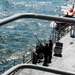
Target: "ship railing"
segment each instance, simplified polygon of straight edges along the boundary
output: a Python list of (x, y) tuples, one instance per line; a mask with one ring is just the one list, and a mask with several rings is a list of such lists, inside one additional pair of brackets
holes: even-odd
[(31, 61), (32, 59), (32, 50), (30, 49), (26, 51), (25, 50), (25, 54), (24, 52), (23, 55), (18, 58), (20, 59), (17, 59), (10, 61), (8, 65), (4, 66), (2, 66), (4, 67), (0, 69), (0, 74), (4, 73), (6, 71), (12, 67), (18, 64), (25, 63), (27, 63)]
[[(44, 66), (40, 66), (40, 65), (33, 65), (33, 64), (20, 64), (13, 67), (14, 67), (4, 73), (2, 75), (15, 75), (16, 74), (17, 70), (23, 70), (23, 69), (31, 69), (31, 70), (36, 70), (35, 73), (33, 73), (33, 75), (37, 73), (40, 74), (37, 72), (36, 71), (44, 71), (44, 74), (45, 72), (48, 72), (48, 75), (49, 73), (53, 73), (53, 74), (60, 74), (60, 75), (75, 75), (75, 72), (70, 72), (71, 71), (61, 70), (61, 69), (55, 69), (55, 68), (51, 68), (51, 67), (44, 67)], [(25, 75), (25, 73), (24, 74)], [(25, 71), (24, 72), (25, 72)], [(33, 71), (34, 72), (34, 71)], [(32, 73), (32, 72), (31, 73)], [(18, 73), (17, 73), (18, 74)], [(27, 73), (26, 73), (27, 74)]]
[[(51, 21), (58, 21), (71, 23), (75, 23), (75, 19), (73, 18), (62, 17), (58, 17), (54, 16), (41, 14), (29, 13), (19, 13), (21, 14), (16, 14), (1, 20), (0, 21), (0, 26), (4, 25), (13, 21), (18, 20), (16, 19), (26, 18), (30, 18), (39, 19)], [(52, 37), (53, 37), (54, 42), (56, 42), (58, 39), (58, 35), (57, 37), (58, 34), (55, 30), (54, 33)], [(3, 71), (3, 72), (7, 69), (5, 68), (9, 66), (8, 65), (4, 67), (3, 70), (1, 69), (0, 72), (1, 70)], [(22, 57), (23, 57), (23, 60), (22, 62), (24, 63), (24, 59), (27, 58), (23, 55)], [(16, 65), (15, 61), (16, 63), (15, 59), (12, 63), (15, 65)], [(59, 35), (61, 36), (66, 33), (62, 33), (62, 34)], [(69, 29), (66, 30), (66, 31), (67, 32)], [(30, 53), (30, 55), (31, 55), (31, 54)], [(29, 57), (29, 59), (30, 59), (30, 58)], [(24, 58), (24, 57), (25, 57), (25, 58)], [(21, 58), (21, 59), (22, 59), (22, 58)]]
[(66, 36), (64, 35), (71, 31), (71, 26), (67, 26), (66, 29), (64, 25), (63, 28), (64, 29), (60, 29), (56, 31), (55, 28), (52, 36), (51, 34), (52, 41), (55, 43), (55, 42), (61, 40), (59, 39), (63, 37), (64, 36)]
[[(2, 72), (2, 73), (9, 69), (10, 68), (18, 64), (30, 62), (28, 61), (32, 60), (32, 54), (33, 50), (29, 49), (30, 50), (25, 51), (25, 53), (21, 54), (23, 55), (19, 57), (21, 58), (14, 60), (10, 61), (10, 63), (2, 68), (1, 70), (0, 68), (0, 72)], [(61, 32), (60, 37), (60, 38), (64, 36), (65, 34), (69, 32), (71, 28), (69, 27), (67, 27), (67, 29), (63, 31), (64, 30), (59, 31)], [(55, 36), (59, 34), (56, 32), (54, 32), (54, 36), (51, 36), (54, 43), (59, 39), (57, 38), (59, 37)]]
[[(31, 18), (44, 20), (53, 21), (57, 21), (69, 23), (73, 23), (71, 24), (75, 23), (75, 19), (73, 18), (66, 17), (62, 17), (58, 16), (60, 17), (49, 15), (40, 14), (32, 13), (18, 13), (20, 14), (16, 14), (9, 17), (5, 18), (1, 20), (0, 21), (0, 26), (4, 25), (13, 21), (18, 20), (16, 19), (27, 18)], [(57, 39), (57, 38), (56, 37), (56, 39)]]

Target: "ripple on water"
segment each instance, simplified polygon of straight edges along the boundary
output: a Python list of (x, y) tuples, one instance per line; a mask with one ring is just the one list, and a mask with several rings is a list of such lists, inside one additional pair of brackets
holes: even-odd
[[(39, 41), (43, 42), (43, 39), (47, 38), (47, 40), (50, 36), (51, 33), (52, 35), (52, 30), (50, 26), (51, 22), (49, 21), (38, 20), (36, 19), (37, 20), (31, 19), (20, 19), (22, 20), (17, 20), (11, 23), (7, 24), (4, 26), (0, 27), (0, 67), (2, 64), (2, 66), (8, 63), (7, 62), (7, 61), (11, 61), (12, 59), (16, 59), (20, 58), (16, 55), (21, 55), (22, 52), (26, 52), (24, 51), (27, 50), (30, 48), (34, 48), (36, 45), (37, 40), (34, 36), (34, 35), (38, 35), (36, 36), (41, 40)], [(54, 15), (59, 15), (57, 14), (62, 13), (61, 9), (62, 7), (64, 11), (65, 6), (64, 8), (64, 4), (66, 7), (67, 0), (62, 0), (62, 3), (61, 0), (35, 0), (36, 1), (32, 0), (25, 0), (27, 1), (23, 0), (0, 0), (0, 18), (4, 18), (8, 16), (13, 15), (15, 13), (20, 13), (18, 12), (22, 13), (21, 12), (27, 13), (31, 12), (29, 13), (37, 13), (41, 14), (41, 13), (45, 14)]]

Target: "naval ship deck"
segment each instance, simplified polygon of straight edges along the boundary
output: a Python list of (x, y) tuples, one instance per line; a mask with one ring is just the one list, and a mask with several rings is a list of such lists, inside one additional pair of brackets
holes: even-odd
[[(64, 36), (66, 37), (61, 38), (60, 42), (64, 43), (63, 44), (62, 57), (57, 57), (53, 55), (52, 57), (52, 61), (53, 62), (49, 63), (48, 64), (46, 67), (54, 68), (63, 70), (68, 71), (75, 72), (75, 37), (70, 37), (70, 33), (69, 33)], [(38, 71), (31, 69), (23, 69), (22, 71), (18, 72), (18, 75), (57, 75), (55, 74), (54, 74), (42, 71), (36, 70)], [(41, 62), (36, 64), (37, 65), (42, 66), (44, 62), (43, 63), (43, 59)], [(28, 64), (33, 64), (31, 62)]]
[[(70, 33), (67, 33), (65, 36), (60, 39), (60, 42), (64, 43), (63, 44), (62, 57), (57, 57), (53, 55), (52, 58), (51, 62), (52, 60), (52, 62), (47, 64), (46, 66), (43, 66), (44, 60), (43, 60), (39, 63), (27, 66), (27, 64), (21, 64), (15, 66), (10, 69), (1, 75), (35, 75), (33, 74), (38, 75), (53, 75), (51, 74), (55, 75), (57, 75), (52, 73), (55, 72), (56, 74), (56, 70), (57, 71), (59, 75), (61, 71), (61, 75), (63, 72), (63, 75), (75, 75), (75, 57), (74, 59), (75, 55), (75, 45), (74, 47), (75, 43), (75, 37), (70, 37)], [(0, 26), (15, 20), (21, 18), (35, 18), (45, 20), (50, 20), (48, 21), (52, 20), (55, 21), (59, 21), (71, 23), (75, 23), (75, 19), (73, 18), (68, 18), (60, 17), (56, 17), (48, 15), (47, 16), (38, 14), (29, 14), (23, 13), (25, 14), (20, 14), (14, 15), (10, 17), (4, 19), (0, 21)], [(28, 63), (28, 64), (32, 64), (32, 62)]]

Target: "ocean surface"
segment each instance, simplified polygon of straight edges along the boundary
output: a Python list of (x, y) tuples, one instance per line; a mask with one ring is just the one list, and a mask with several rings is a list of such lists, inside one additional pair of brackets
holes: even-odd
[[(20, 55), (25, 52), (25, 51), (30, 49), (34, 49), (36, 45), (36, 42), (38, 42), (35, 36), (33, 35), (37, 35), (37, 36), (42, 43), (43, 43), (44, 38), (45, 39), (49, 39), (52, 34), (52, 27), (49, 26), (53, 23), (50, 21), (41, 20), (35, 19), (21, 19), (17, 20), (13, 22), (6, 24), (0, 27), (0, 68), (1, 68), (9, 63), (8, 62), (8, 61), (12, 61), (11, 60), (19, 58), (19, 54)], [(0, 0), (0, 19), (3, 19), (12, 15), (19, 13), (35, 13), (39, 14), (52, 15), (56, 15), (56, 16), (60, 15), (62, 16), (64, 11), (72, 7), (72, 2), (73, 4), (74, 0)]]

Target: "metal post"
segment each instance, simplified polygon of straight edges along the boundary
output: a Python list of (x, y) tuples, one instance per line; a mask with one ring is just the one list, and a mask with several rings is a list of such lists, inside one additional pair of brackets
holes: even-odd
[(5, 67), (3, 67), (3, 74), (5, 71)]
[(74, 38), (75, 36), (75, 25), (74, 27)]
[(60, 35), (58, 30), (58, 34), (57, 41), (59, 41), (59, 35)]
[(75, 27), (74, 25), (72, 29), (73, 31), (73, 38), (75, 35)]
[(71, 25), (70, 36), (72, 36), (72, 27)]
[(15, 64), (15, 59), (14, 62), (14, 67), (16, 63)]
[(55, 43), (57, 39), (56, 33), (57, 34), (55, 31)]
[(25, 63), (25, 55), (23, 55), (23, 63)]
[(54, 30), (54, 42), (56, 42), (56, 32)]

